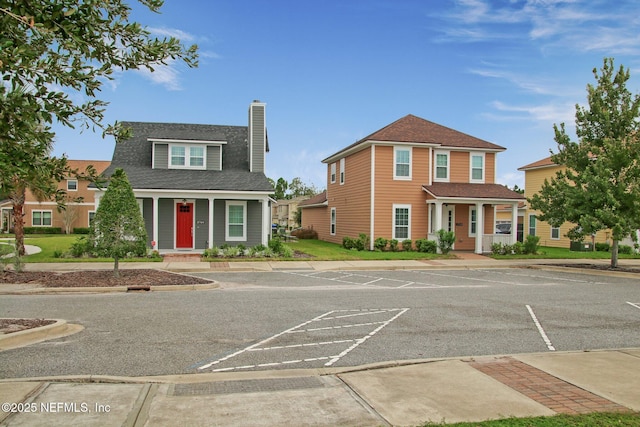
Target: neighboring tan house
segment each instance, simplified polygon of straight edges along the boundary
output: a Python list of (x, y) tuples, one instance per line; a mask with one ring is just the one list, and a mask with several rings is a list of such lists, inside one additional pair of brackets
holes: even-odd
[[(95, 213), (94, 192), (89, 190), (90, 181), (85, 180), (74, 177), (69, 177), (58, 184), (58, 188), (67, 191), (67, 208), (63, 210), (58, 209), (57, 203), (52, 200), (39, 202), (28, 189), (25, 196), (24, 215), (25, 227), (52, 227), (61, 228), (62, 232), (66, 232), (67, 224), (70, 233), (75, 228), (87, 228)], [(91, 164), (99, 175), (110, 165), (111, 161), (89, 160), (67, 160), (70, 169), (82, 172)], [(13, 229), (13, 208), (10, 200), (5, 200), (0, 203), (0, 210), (2, 221), (2, 232), (8, 232)]]
[(272, 207), (272, 219), (273, 223), (286, 230), (290, 230), (301, 225), (296, 222), (296, 213), (300, 202), (307, 199), (309, 197), (303, 196), (290, 199), (284, 199), (276, 200)]
[[(559, 227), (552, 227), (547, 223), (538, 219), (537, 216), (539, 212), (531, 209), (527, 206), (525, 217), (524, 235), (535, 235), (540, 237), (540, 245), (553, 247), (570, 248), (570, 240), (565, 234), (575, 225), (568, 222)], [(556, 172), (564, 169), (564, 167), (556, 164), (551, 160), (551, 156), (518, 168), (519, 171), (524, 171), (525, 175), (525, 195), (528, 200), (541, 190), (545, 179), (550, 180), (556, 176)], [(591, 238), (587, 237), (584, 243), (599, 243), (606, 242), (611, 243), (611, 235), (610, 231), (601, 231)]]
[[(496, 206), (496, 233), (510, 234), (513, 230), (512, 217), (513, 219), (512, 205), (508, 204), (506, 205), (500, 205)], [(524, 223), (526, 208), (526, 203), (522, 201), (518, 203), (518, 220), (516, 228), (517, 236), (517, 241), (523, 242), (523, 235)]]
[(515, 243), (516, 234), (495, 234), (495, 206), (507, 204), (514, 206), (512, 222), (517, 223), (518, 203), (524, 200), (523, 196), (496, 182), (496, 155), (505, 148), (412, 115), (408, 115), (322, 160), (327, 166), (327, 191), (302, 203), (302, 226), (315, 228), (321, 240), (340, 243), (345, 236), (357, 238), (360, 233), (368, 234), (372, 250), (374, 240), (379, 237), (401, 241), (425, 238), (435, 240), (438, 229), (454, 230), (456, 237), (454, 249), (472, 251), (478, 253), (489, 252), (493, 242)]
[[(161, 250), (200, 250), (226, 244), (251, 246), (268, 243), (271, 230), (271, 209), (269, 196), (274, 190), (265, 174), (266, 158), (268, 147), (264, 103), (255, 100), (250, 106), (248, 126), (237, 126), (167, 123), (123, 122), (122, 125), (131, 129), (133, 136), (116, 144), (111, 166), (104, 172), (108, 178), (116, 168), (122, 168), (126, 173), (142, 211), (150, 247)], [(103, 192), (96, 190), (96, 199), (98, 204)]]

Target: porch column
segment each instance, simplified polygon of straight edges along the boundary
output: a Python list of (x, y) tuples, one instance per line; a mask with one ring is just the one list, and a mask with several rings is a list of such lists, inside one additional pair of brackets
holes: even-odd
[(153, 234), (152, 239), (155, 243), (155, 246), (151, 248), (157, 251), (159, 244), (159, 240), (158, 242), (159, 234), (159, 223), (158, 219), (159, 215), (159, 196), (152, 196), (153, 203), (152, 214), (152, 224)]
[(512, 215), (511, 236), (511, 245), (515, 244), (517, 241), (518, 219), (518, 204), (517, 202), (512, 204)]
[(485, 229), (484, 224), (484, 205), (480, 202), (476, 202), (476, 229), (475, 252), (477, 254), (483, 254), (483, 238)]
[(209, 225), (208, 230), (208, 248), (213, 248), (214, 240), (214, 198), (208, 198)]
[(269, 234), (271, 231), (271, 210), (268, 197), (264, 197), (266, 198), (259, 200), (262, 206), (262, 244), (267, 246), (269, 239)]
[(435, 201), (435, 222), (433, 231), (436, 232), (441, 229), (442, 229), (442, 216), (443, 202), (439, 201)]

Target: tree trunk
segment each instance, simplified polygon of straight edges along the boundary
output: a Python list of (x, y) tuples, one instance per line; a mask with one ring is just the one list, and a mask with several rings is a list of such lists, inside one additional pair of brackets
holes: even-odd
[(24, 237), (24, 209), (25, 191), (24, 190), (11, 195), (14, 219), (15, 248), (18, 256), (25, 256)]
[(613, 240), (613, 242), (611, 250), (611, 268), (617, 268), (618, 266), (618, 248), (619, 244), (618, 240)]
[(115, 278), (119, 278), (120, 277), (119, 270), (119, 260), (118, 256), (115, 256), (114, 259), (114, 270), (113, 274)]

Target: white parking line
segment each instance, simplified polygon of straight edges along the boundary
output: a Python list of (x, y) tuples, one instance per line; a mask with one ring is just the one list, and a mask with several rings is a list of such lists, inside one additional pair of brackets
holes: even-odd
[[(290, 360), (277, 360), (231, 367), (212, 369), (212, 372), (220, 372), (251, 369), (265, 367), (272, 367), (307, 362), (311, 362), (328, 360), (324, 366), (331, 366), (354, 349), (366, 341), (410, 309), (408, 308), (400, 309), (369, 309), (337, 310), (328, 312), (274, 335), (259, 342), (214, 361), (200, 366), (197, 370), (202, 370), (214, 367), (219, 364), (244, 353), (267, 354), (271, 351), (287, 349), (317, 349), (329, 345), (352, 344), (339, 354), (334, 354)], [(262, 346), (268, 342), (288, 334), (304, 334), (311, 332), (367, 327), (368, 326), (377, 326), (374, 330), (363, 336), (358, 338), (316, 342), (304, 342), (285, 345), (273, 345), (269, 347)], [(305, 329), (305, 326), (324, 321), (343, 321), (356, 316), (377, 316), (396, 313), (390, 319), (380, 321), (312, 328)], [(302, 335), (302, 339), (315, 336), (310, 334), (306, 338)], [(332, 314), (340, 315), (329, 316)]]
[(640, 304), (630, 303), (632, 302), (628, 302), (626, 303), (638, 309), (640, 309)]
[(538, 330), (544, 341), (550, 351), (555, 351), (555, 347), (552, 344), (541, 325), (532, 309), (529, 305), (526, 305), (527, 310), (528, 310), (531, 317)]

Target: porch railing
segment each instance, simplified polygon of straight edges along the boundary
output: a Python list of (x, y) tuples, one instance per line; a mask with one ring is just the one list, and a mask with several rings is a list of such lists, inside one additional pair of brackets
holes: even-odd
[(490, 253), (492, 250), (492, 245), (495, 243), (500, 243), (504, 245), (511, 245), (511, 234), (484, 234), (483, 237), (482, 247), (483, 253)]

